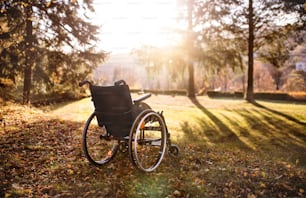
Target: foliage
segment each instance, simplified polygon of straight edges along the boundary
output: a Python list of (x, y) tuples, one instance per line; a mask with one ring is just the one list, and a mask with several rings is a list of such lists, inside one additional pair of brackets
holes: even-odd
[[(305, 197), (305, 164), (305, 134), (303, 122), (306, 122), (305, 106), (282, 103), (259, 103), (267, 108), (253, 106), (241, 100), (211, 100), (200, 97), (198, 103), (193, 103), (186, 97), (179, 97), (159, 96), (150, 98), (150, 105), (155, 108), (161, 107), (165, 110), (164, 114), (170, 131), (175, 141), (181, 148), (181, 154), (177, 157), (166, 156), (161, 165), (155, 172), (146, 174), (138, 171), (131, 165), (127, 153), (119, 153), (111, 163), (103, 167), (98, 168), (90, 165), (83, 155), (81, 148), (81, 132), (85, 121), (91, 110), (89, 99), (52, 107), (52, 111), (41, 110), (12, 104), (1, 109), (6, 125), (0, 125), (0, 197), (146, 197), (299, 197)], [(80, 118), (76, 119), (81, 114)]]
[[(184, 84), (185, 76), (187, 65), (186, 55), (184, 51), (181, 51), (182, 47), (173, 46), (171, 47), (160, 47), (162, 48), (146, 45), (145, 45), (133, 50), (132, 54), (136, 56), (137, 59), (140, 64), (144, 65), (146, 73), (147, 79), (150, 83), (148, 84), (152, 84), (157, 81), (156, 76), (161, 76), (162, 71), (166, 71), (167, 75), (166, 78), (172, 82), (176, 82), (179, 84)], [(185, 88), (187, 87), (181, 86), (178, 88)], [(150, 87), (151, 89), (157, 87)]]
[(302, 71), (295, 71), (291, 72), (285, 85), (285, 89), (295, 91), (306, 91), (306, 72)]
[(0, 77), (10, 78), (16, 83), (17, 80), (24, 79), (24, 93), (29, 93), (29, 89), (35, 90), (32, 92), (50, 92), (54, 87), (63, 85), (72, 89), (76, 87), (78, 81), (82, 80), (90, 74), (96, 64), (102, 61), (106, 54), (103, 52), (95, 52), (95, 42), (97, 39), (98, 27), (90, 23), (86, 13), (94, 11), (91, 0), (77, 1), (70, 1), (66, 0), (60, 1), (52, 1), (46, 0), (42, 1), (14, 0), (6, 0), (0, 2), (0, 41), (1, 45), (0, 52), (1, 56), (0, 61)]
[[(273, 28), (276, 26), (283, 26), (289, 23), (293, 23), (296, 31), (302, 25), (306, 25), (303, 21), (304, 16), (302, 17), (295, 15), (293, 20), (287, 20), (293, 18), (294, 13), (301, 13), (302, 3), (298, 1), (294, 2), (284, 1), (239, 1), (241, 0), (233, 1), (222, 0), (222, 2), (218, 1), (207, 1), (203, 0), (194, 2), (196, 28), (199, 34), (197, 42), (199, 46), (209, 47), (208, 42), (218, 40), (224, 41), (229, 40), (233, 42), (239, 42), (244, 43), (244, 48), (234, 48), (236, 51), (228, 51), (228, 53), (241, 55), (240, 57), (248, 51), (248, 81), (247, 96), (252, 101), (253, 85), (253, 49), (255, 52), (266, 43), (270, 43), (271, 38), (276, 38), (282, 32)], [(213, 60), (218, 60), (227, 55), (223, 53), (221, 57), (213, 58)], [(290, 8), (286, 8), (287, 4), (291, 4)], [(277, 23), (282, 18), (282, 24)], [(274, 57), (274, 61), (279, 60)], [(246, 47), (248, 43), (248, 50)]]
[[(256, 55), (257, 59), (263, 62), (272, 65), (267, 67), (269, 72), (274, 80), (276, 90), (279, 90), (284, 83), (284, 79), (286, 75), (286, 70), (290, 69), (291, 66), (290, 63), (294, 57), (296, 61), (296, 53), (299, 47), (299, 42), (303, 47), (303, 42), (305, 43), (304, 38), (299, 34), (303, 34), (304, 31), (294, 32), (293, 27), (289, 26), (285, 27), (281, 27), (276, 30), (277, 34), (272, 35), (266, 38), (266, 43), (260, 47)], [(301, 54), (297, 54), (299, 56), (304, 52), (300, 52)]]
[(7, 78), (1, 78), (0, 76), (0, 104), (2, 103), (2, 99), (4, 103), (9, 99), (13, 97), (12, 95), (13, 95), (11, 90), (13, 89), (14, 85), (13, 81), (11, 79)]

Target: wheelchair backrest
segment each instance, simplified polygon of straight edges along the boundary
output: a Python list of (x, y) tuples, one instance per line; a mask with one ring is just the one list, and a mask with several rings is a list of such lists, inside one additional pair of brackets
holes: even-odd
[(97, 116), (99, 126), (105, 126), (109, 134), (116, 137), (124, 137), (128, 135), (133, 122), (132, 109), (133, 105), (128, 85), (124, 84), (123, 85), (105, 86), (96, 86), (92, 85), (90, 88), (91, 93), (93, 102), (95, 107), (95, 112)]

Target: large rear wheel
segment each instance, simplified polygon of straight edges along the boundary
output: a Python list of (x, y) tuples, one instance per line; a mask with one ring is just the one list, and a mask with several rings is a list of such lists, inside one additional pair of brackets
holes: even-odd
[(109, 136), (108, 135), (106, 130), (105, 127), (101, 127), (98, 125), (98, 121), (95, 113), (92, 113), (90, 117), (88, 119), (86, 123), (83, 131), (82, 144), (84, 153), (87, 159), (93, 164), (98, 166), (101, 165), (108, 163), (115, 156), (117, 152), (119, 147), (118, 145), (118, 141), (114, 140)]
[(131, 129), (129, 139), (129, 152), (130, 158), (133, 164), (141, 170), (146, 172), (150, 172), (155, 170), (160, 164), (164, 156), (166, 150), (167, 144), (167, 131), (165, 123), (163, 117), (158, 113), (157, 113), (152, 110), (144, 110), (135, 120)]

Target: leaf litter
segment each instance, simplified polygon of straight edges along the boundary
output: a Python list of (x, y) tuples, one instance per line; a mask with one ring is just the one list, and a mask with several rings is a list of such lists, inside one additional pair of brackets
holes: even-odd
[(306, 181), (305, 166), (298, 166), (298, 162), (292, 163), (285, 160), (275, 159), (260, 152), (221, 148), (214, 146), (200, 145), (192, 142), (186, 143), (181, 143), (181, 154), (177, 157), (166, 156), (159, 168), (154, 173), (143, 173), (134, 168), (129, 161), (128, 154), (118, 154), (112, 162), (105, 166), (98, 168), (91, 165), (87, 162), (83, 154), (81, 144), (82, 127), (84, 123), (61, 120), (50, 115), (38, 109), (25, 107), (13, 104), (1, 109), (7, 125), (0, 127), (0, 197), (166, 197), (170, 198), (181, 197), (246, 197), (250, 198), (259, 197), (305, 197)]

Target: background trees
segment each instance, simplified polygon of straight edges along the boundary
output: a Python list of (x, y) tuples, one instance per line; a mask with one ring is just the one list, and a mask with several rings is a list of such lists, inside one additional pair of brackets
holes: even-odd
[(41, 1), (33, 0), (5, 0), (0, 2), (0, 40), (1, 44), (0, 53), (1, 57), (0, 62), (1, 67), (0, 72), (0, 77), (12, 79), (15, 83), (19, 80), (23, 78), (23, 103), (27, 105), (30, 101), (30, 91), (33, 90), (40, 93), (45, 93), (57, 90), (70, 89), (76, 86), (78, 81), (85, 78), (90, 73), (96, 64), (102, 61), (106, 54), (103, 52), (96, 52), (94, 42), (98, 40), (97, 35), (98, 31), (98, 27), (90, 23), (86, 13), (94, 11), (92, 4), (92, 0), (74, 1), (63, 0), (61, 1), (53, 1), (45, 0)]
[[(265, 63), (262, 68), (255, 70), (259, 81), (258, 71), (268, 70), (274, 81), (276, 89), (293, 87), (286, 85), (286, 79), (290, 77), (293, 84), (294, 79), (300, 79), (302, 75), (290, 75), (290, 72), (298, 58), (292, 58), (299, 47), (305, 45), (305, 13), (303, 5), (304, 1), (271, 0), (265, 1), (223, 0), (219, 1), (197, 0), (180, 0), (180, 29), (174, 33), (176, 37), (179, 33), (181, 40), (169, 47), (145, 46), (134, 51), (148, 78), (154, 88), (181, 89), (188, 89), (191, 96), (206, 89), (219, 89), (223, 91), (228, 91), (234, 88), (245, 91), (247, 99), (251, 101), (254, 87), (254, 59)], [(31, 90), (32, 97), (40, 94), (65, 93), (74, 89), (78, 81), (89, 75), (106, 56), (106, 52), (97, 52), (95, 44), (97, 40), (98, 27), (91, 24), (87, 15), (94, 10), (92, 0), (85, 0), (81, 1), (69, 0), (54, 1), (48, 0), (41, 1), (17, 0), (7, 0), (0, 3), (0, 79), (10, 79), (20, 89), (22, 83), (23, 93), (23, 100), (25, 104), (29, 103)], [(119, 69), (113, 74), (118, 76)], [(248, 85), (245, 89), (246, 79), (248, 80)], [(254, 32), (254, 39), (249, 33)], [(143, 79), (142, 73), (138, 78)], [(248, 43), (254, 44), (248, 47)]]
[[(272, 65), (276, 67), (281, 67), (288, 58), (288, 51), (283, 43), (285, 39), (279, 40), (283, 31), (278, 31), (284, 29), (287, 24), (295, 24), (297, 27), (303, 25), (302, 20), (303, 20), (302, 16), (297, 16), (303, 8), (303, 3), (300, 1), (291, 2), (283, 1), (258, 1), (254, 2), (250, 0), (248, 2), (240, 0), (232, 1), (223, 0), (222, 2), (218, 1), (197, 1), (197, 13), (196, 17), (199, 22), (199, 29), (203, 39), (198, 41), (202, 44), (215, 38), (219, 38), (222, 40), (229, 40), (233, 42), (239, 41), (245, 43), (243, 48), (235, 48), (243, 55), (248, 54), (248, 71), (247, 75), (248, 79), (248, 84), (246, 92), (246, 100), (253, 101), (253, 88), (254, 54), (265, 44), (270, 45), (272, 41), (275, 46), (277, 42), (279, 52), (273, 52), (277, 47), (273, 49), (267, 49), (269, 52), (278, 53), (268, 59), (271, 64), (272, 58), (274, 63)], [(276, 79), (279, 73), (274, 75)], [(260, 56), (263, 57), (263, 51)], [(248, 45), (248, 49), (244, 46)], [(265, 56), (267, 61), (268, 56)], [(225, 56), (226, 54), (220, 55)]]

